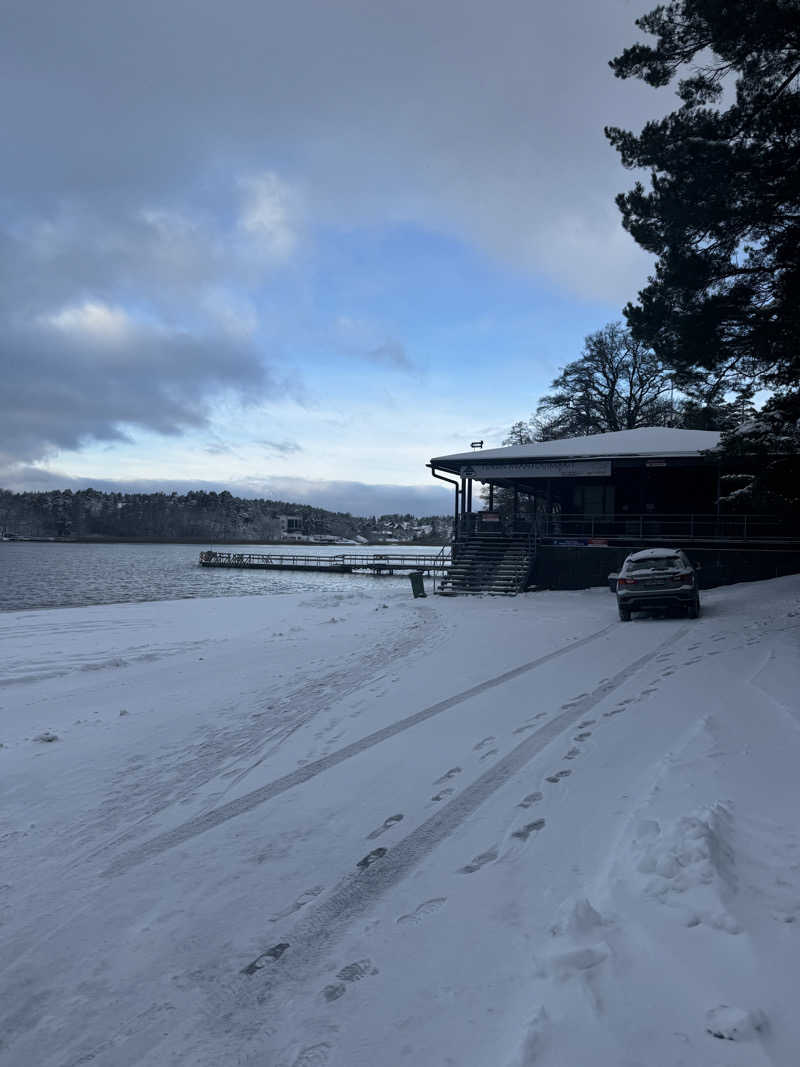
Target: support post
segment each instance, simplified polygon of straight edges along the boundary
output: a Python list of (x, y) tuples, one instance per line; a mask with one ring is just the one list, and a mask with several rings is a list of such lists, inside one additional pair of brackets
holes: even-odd
[(489, 493), (488, 508), (489, 512), (493, 512), (494, 508), (494, 485), (490, 481), (489, 486)]

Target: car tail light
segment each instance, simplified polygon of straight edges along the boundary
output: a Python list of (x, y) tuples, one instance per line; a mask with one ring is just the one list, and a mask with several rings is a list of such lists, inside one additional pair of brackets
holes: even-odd
[(633, 585), (637, 584), (637, 580), (632, 578), (618, 577), (617, 581), (617, 585)]
[(691, 581), (692, 577), (692, 572), (683, 572), (674, 576), (673, 581), (677, 582), (684, 583)]

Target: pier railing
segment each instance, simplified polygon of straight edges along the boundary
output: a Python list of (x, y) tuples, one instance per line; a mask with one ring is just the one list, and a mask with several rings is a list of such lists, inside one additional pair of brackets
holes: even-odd
[(436, 553), (314, 554), (233, 553), (207, 550), (200, 553), (199, 564), (204, 567), (243, 569), (265, 569), (319, 571), (350, 573), (357, 571), (378, 574), (419, 571), (433, 573), (450, 567), (450, 553), (443, 551)]

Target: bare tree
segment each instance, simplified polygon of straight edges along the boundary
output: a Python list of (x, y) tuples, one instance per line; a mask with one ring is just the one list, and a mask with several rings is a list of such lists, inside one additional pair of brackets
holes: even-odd
[(634, 338), (620, 323), (611, 323), (586, 338), (581, 358), (566, 365), (551, 385), (551, 392), (540, 399), (532, 424), (535, 439), (547, 440), (615, 431), (655, 425), (674, 425), (676, 420), (672, 397), (673, 386), (668, 373), (652, 351)]

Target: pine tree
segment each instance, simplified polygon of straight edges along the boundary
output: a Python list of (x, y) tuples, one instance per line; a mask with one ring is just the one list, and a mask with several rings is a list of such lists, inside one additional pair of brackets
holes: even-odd
[(625, 227), (640, 245), (657, 257), (654, 274), (625, 314), (634, 335), (675, 372), (678, 385), (710, 374), (744, 382), (744, 393), (756, 382), (772, 391), (765, 410), (773, 429), (777, 418), (784, 438), (800, 449), (800, 3), (796, 0), (678, 0), (658, 6), (635, 24), (656, 39), (655, 44), (633, 44), (610, 63), (618, 78), (638, 77), (654, 87), (668, 86), (676, 77), (680, 106), (665, 118), (647, 123), (639, 135), (613, 127), (605, 131), (625, 167), (650, 170), (650, 190), (640, 182), (617, 198)]

